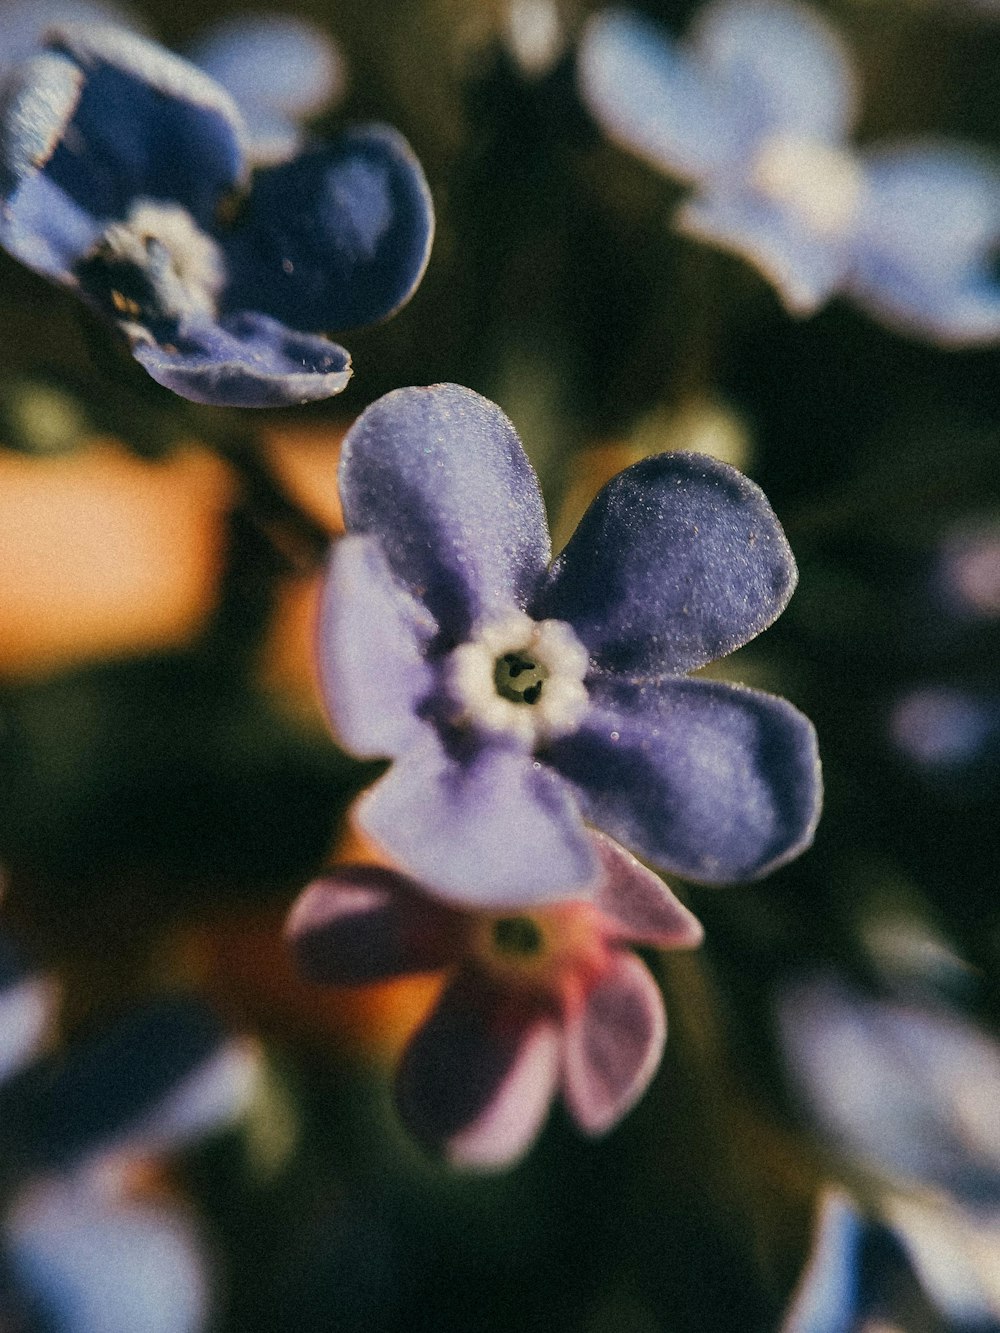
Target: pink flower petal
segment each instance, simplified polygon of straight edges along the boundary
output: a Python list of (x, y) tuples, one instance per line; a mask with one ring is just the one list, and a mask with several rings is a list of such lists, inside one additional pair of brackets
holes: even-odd
[(592, 840), (605, 874), (595, 895), (595, 905), (610, 921), (618, 938), (638, 941), (664, 948), (695, 948), (701, 944), (704, 932), (700, 923), (676, 897), (661, 879), (612, 839), (593, 830)]
[(462, 914), (422, 894), (406, 878), (393, 871), (372, 865), (348, 865), (307, 887), (294, 904), (286, 926), (286, 935), (300, 969), (310, 979), (322, 983), (348, 985), (361, 984), (443, 967), (457, 960), (465, 927)]
[(455, 1165), (484, 1171), (509, 1166), (525, 1154), (540, 1130), (558, 1084), (561, 1039), (555, 1022), (537, 1011), (520, 1005), (508, 992), (485, 985), (479, 978), (467, 972), (447, 989), (439, 1005), (406, 1050), (397, 1076), (397, 1102), (402, 1120), (419, 1141)]
[(633, 1106), (645, 1090), (659, 1065), (666, 1037), (666, 1017), (660, 991), (646, 966), (632, 953), (619, 953), (610, 972), (590, 991), (580, 1012), (568, 1019), (565, 1032), (564, 1097), (574, 1119), (584, 1132), (595, 1135), (606, 1132)]

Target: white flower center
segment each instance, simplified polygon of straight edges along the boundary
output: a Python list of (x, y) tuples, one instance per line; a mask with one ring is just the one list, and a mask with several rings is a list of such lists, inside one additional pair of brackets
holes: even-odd
[(847, 234), (856, 214), (863, 182), (862, 171), (854, 157), (846, 151), (820, 141), (781, 132), (767, 140), (752, 167), (750, 181), (752, 186), (768, 199), (794, 212), (812, 230), (825, 238)]
[(532, 748), (538, 742), (574, 731), (589, 705), (584, 681), (589, 665), (588, 653), (567, 623), (555, 620), (537, 622), (519, 611), (510, 616), (480, 629), (473, 639), (454, 650), (446, 663), (446, 682), (456, 709), (455, 721), (491, 732), (510, 735)]
[(199, 228), (186, 209), (180, 206), (146, 199), (135, 202), (126, 220), (111, 224), (80, 268), (81, 280), (90, 291), (109, 301), (117, 317), (141, 321), (160, 319), (213, 318), (226, 275), (223, 255), (218, 245)]

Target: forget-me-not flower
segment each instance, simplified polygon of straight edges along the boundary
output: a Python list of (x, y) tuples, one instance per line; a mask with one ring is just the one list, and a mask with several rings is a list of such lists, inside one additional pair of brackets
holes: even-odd
[(810, 315), (836, 292), (843, 292), (890, 326), (949, 345), (982, 344), (1000, 340), (1000, 284), (991, 264), (1000, 238), (1000, 171), (982, 154), (958, 143), (922, 142), (854, 147), (847, 140), (858, 110), (851, 62), (839, 38), (818, 13), (788, 0), (726, 0), (705, 7), (687, 41), (676, 43), (651, 23), (628, 10), (604, 10), (587, 24), (579, 55), (581, 94), (601, 125), (617, 141), (695, 189), (676, 217), (679, 230), (748, 259), (773, 283), (790, 312)]
[(590, 835), (602, 873), (591, 901), (569, 900), (528, 913), (500, 915), (456, 907), (427, 897), (418, 885), (398, 873), (370, 865), (340, 866), (304, 891), (289, 917), (288, 934), (305, 975), (321, 983), (357, 985), (419, 972), (449, 970), (444, 989), (433, 1010), (409, 1042), (397, 1074), (396, 1097), (402, 1120), (420, 1141), (455, 1164), (481, 1168), (503, 1167), (525, 1154), (536, 1136), (554, 1097), (560, 1089), (573, 1121), (588, 1135), (609, 1131), (639, 1099), (659, 1065), (667, 1029), (661, 993), (647, 967), (628, 947), (633, 942), (663, 948), (693, 948), (702, 941), (701, 926), (654, 874), (605, 836)]
[(0, 1324), (68, 1333), (197, 1333), (209, 1316), (211, 1282), (197, 1228), (183, 1206), (164, 1198), (146, 1198), (134, 1188), (138, 1167), (231, 1122), (245, 1110), (258, 1081), (260, 1061), (254, 1045), (229, 1039), (202, 1005), (179, 996), (154, 1001), (132, 1011), (109, 1030), (46, 1060), (36, 1058), (51, 1031), (57, 993), (50, 981), (23, 968), (0, 937), (0, 1009), (4, 1019), (0, 1071), (0, 1120), (5, 1162), (5, 1196), (0, 1213)]
[(685, 674), (747, 642), (775, 619), (791, 596), (796, 570), (784, 534), (760, 489), (728, 465), (691, 453), (650, 457), (617, 475), (596, 498), (563, 552), (551, 566), (549, 536), (538, 482), (509, 420), (495, 405), (462, 386), (441, 385), (391, 392), (364, 411), (345, 438), (339, 475), (347, 536), (334, 547), (325, 588), (320, 651), (325, 692), (334, 728), (350, 751), (395, 762), (357, 804), (357, 822), (403, 869), (434, 892), (479, 906), (533, 903), (584, 889), (598, 871), (585, 820), (663, 868), (706, 883), (752, 878), (787, 860), (809, 843), (819, 812), (817, 741), (810, 723), (787, 702), (767, 694)]
[[(889, 1218), (867, 1215), (844, 1191), (829, 1186), (821, 1196), (812, 1251), (780, 1333), (917, 1333), (996, 1333), (1000, 1323), (997, 1295), (977, 1270), (995, 1268), (1000, 1254), (1000, 1232), (963, 1235), (950, 1226), (946, 1218), (929, 1211)], [(984, 1265), (976, 1254), (977, 1244), (984, 1244)]]
[(86, 24), (50, 34), (46, 49), (8, 74), (0, 92), (0, 244), (29, 268), (71, 289), (116, 324), (151, 377), (187, 398), (220, 405), (268, 406), (326, 398), (346, 387), (351, 361), (345, 349), (306, 330), (354, 327), (382, 319), (410, 297), (426, 266), (433, 227), (431, 200), (421, 169), (401, 136), (386, 126), (359, 126), (277, 165), (250, 172), (247, 131), (231, 95), (196, 67), (123, 28)]

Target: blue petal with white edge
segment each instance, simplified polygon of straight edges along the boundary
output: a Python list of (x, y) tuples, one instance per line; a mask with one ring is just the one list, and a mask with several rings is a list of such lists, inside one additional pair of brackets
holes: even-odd
[(126, 323), (123, 328), (133, 339), (132, 354), (157, 382), (191, 400), (219, 406), (256, 407), (279, 407), (325, 399), (344, 390), (351, 375), (349, 352), (319, 335), (299, 333), (268, 317), (248, 311), (225, 317), (217, 323), (167, 330), (163, 341), (155, 341), (143, 327)]

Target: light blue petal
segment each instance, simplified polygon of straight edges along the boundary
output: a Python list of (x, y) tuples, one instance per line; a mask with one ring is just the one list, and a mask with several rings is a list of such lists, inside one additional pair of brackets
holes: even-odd
[(851, 127), (856, 116), (857, 101), (850, 59), (837, 33), (813, 8), (780, 0), (732, 0), (707, 6), (701, 13), (690, 36), (706, 80), (726, 95), (729, 115), (749, 144), (764, 135), (787, 130), (824, 141), (839, 141)]
[(799, 317), (811, 316), (845, 280), (850, 254), (847, 239), (819, 236), (800, 223), (791, 211), (763, 201), (748, 190), (742, 193), (707, 193), (689, 200), (678, 213), (676, 223), (678, 230), (699, 240), (735, 254), (752, 264), (776, 289), (788, 312)]
[(214, 25), (189, 49), (189, 58), (231, 93), (244, 112), (256, 103), (293, 119), (304, 119), (326, 109), (342, 90), (344, 77), (340, 53), (328, 35), (318, 26), (298, 16), (275, 14), (239, 15)]
[(600, 865), (568, 785), (529, 754), (492, 745), (459, 760), (449, 756), (432, 736), (403, 757), (358, 801), (356, 824), (386, 850), (398, 866), (433, 893), (468, 907), (513, 908), (580, 895), (597, 881)]
[(585, 27), (578, 58), (579, 87), (585, 103), (610, 137), (672, 175), (692, 181), (707, 179), (735, 160), (741, 135), (716, 92), (686, 51), (672, 42), (666, 33), (638, 15), (626, 10), (607, 10), (593, 17)]
[(17, 1202), (8, 1217), (6, 1231), (9, 1262), (29, 1304), (36, 1306), (55, 1333), (194, 1333), (203, 1328), (208, 1316), (208, 1280), (196, 1235), (188, 1219), (179, 1210), (118, 1202), (84, 1179), (72, 1178), (68, 1181), (37, 1186)]
[(861, 1248), (866, 1223), (845, 1194), (831, 1189), (826, 1191), (821, 1200), (812, 1251), (795, 1293), (791, 1307), (781, 1328), (781, 1333), (853, 1333), (859, 1297)]
[(426, 656), (439, 627), (424, 606), (395, 578), (376, 539), (364, 536), (347, 536), (335, 545), (330, 559), (324, 591), (319, 644), (320, 668), (328, 710), (340, 741), (355, 754), (370, 757), (395, 757), (420, 741), (429, 724), (421, 720), (419, 709), (432, 693), (436, 679)]
[(10, 68), (30, 57), (42, 43), (48, 31), (71, 23), (90, 22), (109, 23), (138, 30), (141, 26), (135, 16), (127, 14), (124, 9), (103, 0), (12, 0), (0, 9), (0, 78)]
[(884, 321), (907, 332), (955, 346), (991, 343), (1000, 340), (1000, 285), (990, 264), (1000, 237), (1000, 170), (994, 160), (961, 145), (917, 144), (901, 148), (885, 148), (866, 155), (867, 187), (862, 203), (850, 289), (856, 300)]

